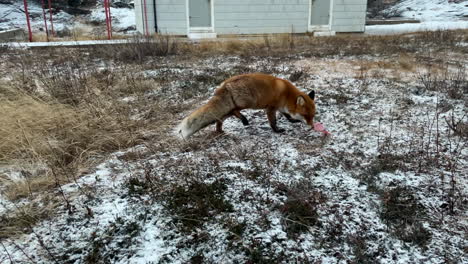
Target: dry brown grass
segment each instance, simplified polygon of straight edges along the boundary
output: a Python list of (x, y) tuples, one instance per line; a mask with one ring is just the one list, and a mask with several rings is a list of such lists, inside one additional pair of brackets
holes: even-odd
[(53, 215), (55, 206), (57, 204), (51, 203), (44, 205), (40, 205), (36, 203), (30, 203), (17, 207), (15, 211), (7, 215), (0, 216), (0, 239), (9, 238), (16, 235), (19, 235), (26, 232), (31, 232), (33, 227), (38, 222)]
[[(387, 55), (392, 54), (403, 54), (417, 52), (425, 52), (430, 47), (435, 51), (451, 49), (467, 49), (456, 45), (459, 43), (468, 41), (468, 30), (439, 30), (397, 35), (371, 36), (360, 34), (341, 34), (331, 37), (314, 37), (309, 34), (296, 34), (288, 33), (284, 34), (224, 36), (223, 39), (202, 41), (194, 44), (189, 43), (183, 38), (156, 34), (148, 38), (136, 36), (133, 40), (138, 39), (137, 44), (145, 45), (146, 40), (152, 40), (154, 49), (160, 49), (162, 39), (170, 39), (172, 45), (177, 46), (177, 52), (175, 48), (166, 54), (159, 52), (146, 52), (144, 56), (157, 56), (177, 53), (181, 54), (200, 55), (204, 56), (216, 53), (221, 54), (256, 55), (271, 54), (271, 52), (284, 53), (292, 50), (316, 56), (326, 56), (339, 54), (346, 55), (381, 54)], [(106, 32), (94, 33), (82, 28), (75, 28), (70, 31), (69, 36), (58, 38), (49, 36), (49, 41), (84, 40), (96, 40), (107, 39)], [(34, 41), (47, 41), (44, 33), (34, 34)], [(112, 39), (122, 39), (128, 37), (114, 33)], [(401, 67), (411, 69), (411, 65), (404, 61)], [(146, 51), (151, 50), (145, 47)], [(118, 47), (117, 51), (122, 48)]]
[(196, 55), (204, 55), (218, 53), (216, 54), (256, 55), (264, 55), (268, 54), (272, 51), (277, 51), (281, 50), (286, 51), (290, 51), (296, 49), (296, 43), (305, 43), (304, 40), (308, 38), (304, 35), (284, 34), (271, 34), (269, 35), (250, 36), (226, 37), (220, 40), (203, 40), (198, 43), (192, 45), (190, 44), (186, 44), (179, 50), (183, 53), (190, 53)]
[(122, 61), (126, 63), (141, 63), (146, 59), (161, 56), (167, 56), (177, 54), (183, 44), (179, 41), (168, 35), (154, 35), (156, 36), (147, 37), (135, 36), (126, 43), (117, 45), (105, 46), (101, 45), (101, 46), (92, 47), (92, 53), (99, 57), (107, 59)]
[(192, 45), (184, 45), (184, 48), (179, 50), (180, 53), (195, 55), (205, 55), (219, 53), (223, 54), (252, 55), (276, 55), (287, 54), (292, 51), (320, 57), (339, 55), (346, 55), (350, 56), (359, 55), (403, 55), (399, 60), (401, 67), (405, 70), (412, 70), (412, 61), (407, 54), (420, 53), (426, 54), (429, 47), (432, 52), (459, 50), (467, 50), (457, 44), (467, 40), (468, 36), (468, 30), (453, 30), (449, 31), (421, 32), (409, 34), (382, 36), (372, 36), (360, 34), (341, 34), (331, 37), (315, 37), (305, 34), (279, 34), (250, 37), (226, 38), (219, 41), (204, 41), (198, 44)]
[[(10, 58), (12, 70), (9, 74), (12, 81), (0, 83), (0, 121), (1, 125), (0, 130), (0, 166), (14, 169), (24, 174), (21, 181), (2, 180), (1, 189), (9, 199), (14, 200), (51, 189), (73, 180), (107, 154), (139, 143), (144, 131), (151, 125), (139, 120), (132, 118), (132, 107), (119, 99), (128, 94), (141, 94), (152, 88), (137, 81), (130, 86), (125, 76), (118, 76), (107, 70), (100, 72), (82, 70), (87, 68), (87, 58), (83, 59), (79, 52), (59, 50), (56, 57), (38, 56), (33, 60), (26, 60), (28, 54), (21, 54)], [(141, 109), (150, 108), (149, 102), (142, 102)], [(63, 64), (63, 58), (68, 58)]]
[(165, 35), (155, 35), (147, 38), (136, 36), (129, 44), (90, 48), (96, 56), (108, 59), (114, 59), (130, 63), (134, 61), (141, 63), (145, 60), (160, 56), (181, 55), (196, 58), (216, 55), (263, 56), (276, 55), (274, 56), (288, 55), (292, 52), (310, 56), (323, 57), (340, 55), (345, 56), (377, 55), (384, 56), (400, 56), (400, 58), (393, 58), (392, 64), (397, 63), (399, 68), (409, 72), (413, 70), (414, 57), (432, 58), (436, 54), (452, 51), (466, 51), (466, 47), (458, 44), (468, 40), (468, 30), (454, 30), (448, 31), (425, 32), (408, 34), (381, 36), (372, 36), (361, 34), (341, 34), (330, 37), (317, 37), (307, 34), (279, 34), (248, 36), (228, 36), (213, 40), (204, 40), (192, 42), (182, 38)]
[[(34, 158), (45, 154), (54, 143), (55, 139), (51, 137), (49, 141), (45, 141), (54, 130), (69, 127), (76, 127), (76, 124), (85, 120), (84, 114), (76, 111), (65, 105), (45, 102), (25, 95), (15, 100), (1, 100), (0, 107), (3, 114), (0, 118), (2, 125), (0, 129), (0, 136), (3, 140), (0, 144), (0, 160), (4, 161), (8, 159)], [(27, 153), (21, 151), (26, 148), (32, 150)]]
[[(33, 42), (42, 42), (53, 41), (57, 41), (61, 39), (56, 37), (50, 36), (45, 35), (47, 34), (40, 32), (42, 33), (34, 33), (32, 37)], [(25, 41), (28, 41), (26, 38)]]
[[(50, 42), (71, 41), (94, 40), (108, 40), (107, 32), (104, 25), (100, 28), (82, 27), (74, 27), (66, 31), (58, 33), (56, 31), (54, 35), (50, 32), (48, 37), (44, 31), (40, 32), (33, 32), (33, 42)], [(127, 39), (129, 35), (124, 35), (120, 33), (114, 32), (112, 34), (112, 39)], [(23, 41), (27, 42), (29, 41), (26, 37)]]
[[(49, 94), (38, 94), (33, 87), (26, 89), (15, 82), (22, 83), (21, 78), (14, 80), (10, 83), (0, 83), (0, 139), (0, 192), (3, 197), (18, 205), (9, 209), (0, 216), (0, 238), (10, 237), (31, 232), (35, 223), (53, 216), (56, 206), (63, 205), (70, 211), (72, 207), (66, 195), (61, 195), (61, 186), (77, 180), (81, 175), (90, 171), (110, 153), (140, 144), (146, 144), (157, 149), (164, 147), (172, 147), (170, 143), (160, 144), (153, 146), (151, 142), (167, 142), (167, 131), (175, 125), (170, 120), (175, 120), (174, 114), (185, 109), (181, 106), (171, 107), (159, 102), (157, 98), (147, 99), (144, 93), (155, 86), (148, 87), (145, 81), (134, 81), (132, 85), (125, 85), (126, 75), (109, 83), (102, 81), (102, 76), (91, 73), (86, 79), (87, 84), (94, 85), (100, 92), (81, 100), (76, 104), (69, 104)], [(135, 99), (131, 102), (121, 101), (122, 97), (130, 95)], [(139, 155), (132, 158), (140, 159), (144, 157)], [(136, 113), (141, 119), (133, 118)]]
[(49, 102), (29, 96), (24, 95), (12, 100), (6, 99), (0, 99), (1, 123), (0, 136), (3, 140), (0, 144), (0, 162), (9, 165), (15, 165), (32, 177), (24, 177), (25, 181), (10, 183), (6, 190), (6, 196), (13, 200), (68, 182), (78, 175), (80, 171), (90, 166), (92, 162), (90, 159), (132, 145), (135, 137), (128, 130), (134, 125), (130, 122), (123, 124), (118, 118), (109, 113), (98, 116), (84, 107), (76, 108), (53, 101)]
[[(110, 153), (150, 141), (153, 136), (168, 128), (168, 114), (162, 114), (164, 105), (158, 103), (157, 99), (147, 100), (144, 93), (157, 87), (137, 78), (126, 75), (135, 69), (126, 68), (117, 74), (109, 70), (95, 71), (83, 70), (89, 67), (88, 58), (84, 58), (79, 51), (55, 50), (55, 55), (51, 56), (46, 52), (35, 53), (35, 58), (30, 57), (28, 51), (13, 52), (8, 59), (8, 68), (3, 68), (10, 80), (0, 82), (0, 187), (1, 196), (14, 202), (27, 197), (27, 207), (12, 208), (2, 216), (0, 227), (0, 237), (27, 232), (34, 223), (50, 216), (57, 203), (69, 204), (65, 197), (57, 196), (62, 185), (75, 181), (84, 173), (90, 170)], [(48, 194), (58, 197), (45, 206), (43, 199)], [(126, 96), (133, 96), (136, 101), (128, 102), (120, 100)], [(39, 200), (44, 206), (28, 204)], [(135, 114), (141, 114), (145, 119), (134, 118)], [(166, 119), (166, 123), (162, 123), (161, 119)]]
[(400, 79), (402, 75), (406, 73), (412, 75), (416, 73), (419, 68), (425, 67), (425, 64), (417, 61), (416, 55), (412, 55), (404, 53), (400, 54), (396, 54), (397, 58), (381, 58), (377, 60), (348, 60), (349, 64), (355, 68), (357, 68), (355, 76), (359, 79), (364, 79), (367, 77), (377, 77), (383, 74), (393, 78)]
[(417, 61), (416, 63), (415, 58), (406, 53), (404, 53), (400, 55), (398, 59), (398, 64), (402, 70), (413, 72), (415, 68)]

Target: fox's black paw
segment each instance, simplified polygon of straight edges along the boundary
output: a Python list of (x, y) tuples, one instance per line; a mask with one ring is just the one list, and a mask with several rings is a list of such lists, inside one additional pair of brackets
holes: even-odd
[(281, 133), (285, 132), (285, 129), (277, 128), (275, 128), (272, 130), (276, 133)]

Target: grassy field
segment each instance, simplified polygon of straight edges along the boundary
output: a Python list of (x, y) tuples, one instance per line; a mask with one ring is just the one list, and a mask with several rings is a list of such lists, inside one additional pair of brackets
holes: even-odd
[[(467, 262), (468, 118), (467, 31), (437, 31), (393, 36), (343, 35), (317, 38), (287, 34), (245, 40), (235, 39), (218, 42), (185, 43), (169, 37), (136, 39), (136, 43), (101, 47), (20, 50), (2, 49), (0, 53), (0, 262), (25, 263), (261, 263), (296, 262), (355, 263)], [(324, 137), (300, 124), (292, 124), (280, 117), (277, 124), (287, 131), (278, 135), (272, 132), (262, 111), (244, 111), (251, 124), (246, 128), (235, 118), (225, 120), (225, 134), (216, 134), (213, 127), (206, 128), (189, 140), (179, 140), (173, 133), (174, 127), (188, 114), (206, 101), (221, 82), (234, 75), (253, 72), (269, 73), (291, 81), (304, 91), (316, 90), (318, 118), (333, 135)]]

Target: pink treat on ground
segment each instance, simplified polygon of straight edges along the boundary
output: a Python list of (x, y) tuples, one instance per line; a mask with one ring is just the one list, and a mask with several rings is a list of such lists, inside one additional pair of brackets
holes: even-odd
[(314, 123), (314, 130), (320, 132), (325, 133), (323, 134), (328, 135), (330, 134), (325, 128), (322, 123), (316, 122), (318, 123)]

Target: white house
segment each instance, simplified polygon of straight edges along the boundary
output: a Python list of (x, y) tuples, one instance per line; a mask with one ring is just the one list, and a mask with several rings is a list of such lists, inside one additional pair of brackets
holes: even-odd
[(138, 31), (144, 34), (151, 34), (155, 32), (174, 35), (185, 35), (191, 38), (213, 37), (226, 34), (255, 34), (278, 33), (299, 33), (323, 31), (328, 32), (364, 32), (367, 3), (367, 0), (135, 0), (136, 23)]

